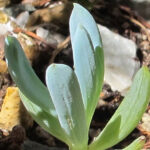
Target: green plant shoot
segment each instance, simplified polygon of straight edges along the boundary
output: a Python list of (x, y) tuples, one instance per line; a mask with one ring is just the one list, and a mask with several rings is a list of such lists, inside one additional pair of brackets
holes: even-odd
[[(104, 75), (104, 56), (100, 34), (96, 23), (89, 12), (79, 4), (75, 4), (69, 21), (70, 28), (71, 40), (73, 52), (74, 70), (68, 66), (63, 64), (51, 64), (46, 71), (46, 83), (47, 87), (41, 82), (31, 67), (17, 39), (8, 35), (5, 41), (5, 56), (10, 74), (20, 91), (20, 96), (24, 105), (35, 121), (48, 132), (68, 145), (69, 150), (104, 150), (113, 146), (122, 140), (132, 132), (140, 120), (150, 100), (150, 73), (147, 67), (142, 67), (135, 76), (133, 83), (128, 93), (125, 97), (117, 110), (101, 132), (89, 145), (88, 142), (88, 137), (90, 124), (96, 108), (96, 106), (99, 100), (99, 96), (102, 88)], [(138, 139), (125, 148), (125, 150), (140, 150), (144, 144), (144, 140)]]

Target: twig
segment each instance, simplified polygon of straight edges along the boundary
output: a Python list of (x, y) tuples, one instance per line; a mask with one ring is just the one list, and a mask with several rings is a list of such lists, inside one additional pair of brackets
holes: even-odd
[(33, 5), (36, 6), (40, 6), (40, 7), (45, 5), (47, 3), (51, 1), (52, 0), (41, 0), (33, 2)]
[[(130, 16), (130, 17), (126, 15), (124, 15), (124, 17), (130, 20), (130, 21), (138, 26), (144, 31), (148, 38), (149, 43), (150, 41), (150, 34), (148, 30), (149, 28), (150, 30), (150, 24), (145, 21), (144, 18), (143, 18), (140, 16), (130, 8), (126, 6), (120, 5), (119, 8), (124, 11), (128, 13)], [(138, 19), (135, 19), (136, 18)]]
[(126, 6), (120, 5), (120, 7), (119, 5), (120, 9), (125, 11), (131, 15), (132, 16), (136, 17), (139, 22), (145, 26), (145, 27), (150, 29), (150, 25), (147, 21), (146, 22), (144, 18), (140, 16), (135, 12), (132, 10), (130, 10), (132, 9)]
[(38, 36), (34, 33), (30, 31), (27, 31), (23, 29), (19, 28), (16, 28), (12, 31), (16, 33), (22, 32), (23, 33), (24, 33), (29, 36), (33, 38), (42, 42), (50, 47), (50, 48), (55, 49), (56, 47), (56, 46), (45, 41), (45, 40)]
[(57, 48), (53, 51), (52, 56), (50, 60), (50, 64), (53, 63), (56, 57), (68, 44), (70, 40), (70, 36), (68, 36), (62, 43), (58, 44)]
[(137, 128), (142, 134), (150, 137), (150, 132), (143, 129), (141, 125), (139, 124), (137, 127)]
[(125, 15), (124, 17), (130, 20), (130, 21), (138, 26), (144, 31), (148, 38), (149, 43), (150, 41), (150, 33), (146, 27), (139, 21), (132, 17), (127, 16)]

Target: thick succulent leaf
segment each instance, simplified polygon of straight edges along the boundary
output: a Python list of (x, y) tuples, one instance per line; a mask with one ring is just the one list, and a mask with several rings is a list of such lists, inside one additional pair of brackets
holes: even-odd
[[(130, 90), (117, 110), (98, 137), (90, 144), (89, 149), (90, 150), (103, 150), (108, 148), (116, 144), (125, 138), (136, 126), (140, 120), (144, 112), (145, 111), (150, 99), (150, 74), (148, 68), (144, 67), (140, 69), (136, 75)], [(112, 121), (115, 125), (114, 121), (118, 122), (117, 121), (119, 120), (115, 119), (119, 116), (120, 116), (121, 121), (119, 126), (116, 128), (117, 127), (110, 124), (112, 124)], [(108, 132), (110, 132), (109, 136), (108, 138)], [(112, 133), (113, 130), (114, 132), (114, 134), (110, 134)], [(111, 130), (110, 129), (110, 125), (111, 125)], [(117, 133), (116, 135), (116, 131), (117, 129)], [(118, 131), (119, 128), (119, 133)], [(109, 142), (108, 140), (109, 138)]]
[(11, 75), (11, 76), (19, 88), (22, 92), (28, 99), (34, 101), (32, 102), (39, 106), (47, 112), (54, 116), (56, 116), (56, 112), (50, 96), (48, 90), (45, 86), (36, 75), (30, 65), (24, 53), (20, 44), (16, 38), (12, 37), (7, 37), (5, 41), (5, 56), (8, 66), (9, 71)]
[(88, 131), (87, 131), (85, 115), (84, 107), (80, 90), (78, 82), (75, 74), (71, 68), (69, 66), (61, 64), (53, 64), (48, 67), (48, 68), (46, 72), (46, 83), (52, 98), (61, 126), (65, 131), (70, 138), (73, 144), (77, 146), (81, 147), (87, 144), (88, 138)]
[(68, 137), (68, 140), (65, 132), (63, 129), (62, 129), (58, 120), (58, 118), (54, 117), (42, 109), (42, 108), (35, 104), (25, 96), (23, 94), (20, 90), (19, 92), (20, 96), (23, 103), (27, 110), (35, 121), (44, 129), (51, 134), (67, 144), (71, 143), (70, 142)]
[(79, 24), (75, 33), (74, 37), (75, 37), (72, 43), (73, 51), (74, 64), (75, 72), (77, 76), (80, 86), (86, 112), (88, 126), (89, 126), (98, 101), (100, 92), (102, 88), (103, 79), (104, 73), (104, 59), (102, 47), (98, 46), (94, 48), (92, 44), (91, 38), (90, 38), (88, 33), (86, 29), (85, 29), (83, 25)]
[(142, 136), (140, 137), (132, 142), (132, 143), (122, 150), (142, 150), (143, 146), (144, 148), (145, 141), (145, 137)]
[(95, 22), (93, 18), (87, 10), (81, 6), (77, 4), (74, 4), (74, 8), (71, 15), (70, 20), (70, 29), (71, 39), (73, 51), (74, 64), (75, 72), (77, 76), (80, 86), (86, 112), (88, 126), (89, 126), (94, 112), (97, 104), (100, 92), (102, 87), (104, 74), (104, 56), (102, 48), (100, 36), (99, 31)]
[(75, 35), (78, 25), (81, 24), (87, 31), (88, 32), (92, 42), (94, 48), (94, 50), (97, 46), (102, 47), (101, 40), (98, 28), (96, 23), (94, 19), (90, 13), (83, 7), (80, 5), (75, 3), (74, 6), (73, 10), (71, 15), (69, 24), (70, 26), (71, 41), (73, 42), (74, 38), (75, 40)]
[[(105, 147), (108, 147), (108, 143), (114, 143), (117, 139), (118, 141), (119, 135), (120, 130), (119, 130), (121, 122), (121, 116), (117, 116), (114, 120), (110, 121), (112, 122), (108, 124), (107, 129), (105, 132), (106, 133), (101, 136), (101, 141), (100, 139), (97, 145), (91, 145), (89, 146), (89, 150), (105, 150)], [(114, 137), (116, 138), (112, 138), (112, 136)], [(96, 149), (93, 148), (97, 147), (96, 148)]]

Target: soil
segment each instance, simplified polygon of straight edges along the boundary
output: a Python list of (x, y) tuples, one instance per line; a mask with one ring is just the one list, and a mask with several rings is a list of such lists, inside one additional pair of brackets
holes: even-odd
[[(150, 69), (150, 34), (147, 32), (150, 28), (150, 24), (139, 15), (136, 11), (131, 8), (131, 4), (130, 0), (111, 0), (113, 1), (105, 0), (99, 0), (94, 4), (90, 10), (96, 21), (98, 23), (106, 26), (110, 29), (123, 36), (133, 40), (137, 45), (138, 50), (137, 53), (137, 59), (139, 59), (141, 63), (141, 66), (144, 65), (148, 66)], [(60, 48), (56, 51), (56, 45), (49, 45), (34, 38), (33, 39), (37, 42), (39, 53), (38, 57), (32, 61), (32, 65), (35, 71), (41, 80), (45, 83), (45, 79), (44, 78), (45, 74), (45, 70), (49, 64), (53, 62), (66, 64), (73, 67), (72, 51), (71, 47), (70, 40), (68, 40), (69, 32), (68, 25), (55, 21), (50, 21), (43, 26), (47, 29), (49, 24), (55, 32), (60, 34), (66, 38), (66, 41), (61, 43)], [(22, 143), (28, 140), (36, 142), (49, 147), (55, 147), (68, 149), (66, 145), (52, 136), (46, 132), (34, 122), (34, 125), (28, 129), (25, 130), (22, 126), (17, 126), (6, 136), (1, 130), (0, 137), (0, 150), (20, 150)], [(90, 129), (89, 138), (90, 136), (89, 142), (102, 130), (117, 108), (123, 99), (123, 96), (117, 91), (112, 91), (110, 86), (108, 84), (104, 84), (101, 96), (101, 103), (99, 102), (92, 121)], [(133, 140), (142, 135), (146, 136), (146, 141), (145, 148), (150, 148), (149, 143), (150, 134), (144, 131), (137, 127), (131, 134), (120, 143), (116, 145), (110, 149), (121, 149), (130, 144)], [(6, 74), (1, 74), (0, 79), (0, 102), (1, 106), (5, 95), (7, 87), (14, 85), (14, 84), (8, 72), (4, 73)], [(43, 0), (40, 2), (36, 0), (34, 4), (36, 10), (40, 10), (47, 7), (45, 4), (51, 5), (55, 3), (58, 4), (58, 1), (54, 1), (51, 3), (47, 3), (50, 1)], [(14, 3), (18, 5), (23, 1), (14, 1), (14, 0), (10, 2), (9, 7)], [(31, 32), (31, 27), (35, 27), (41, 23), (42, 19), (40, 21), (33, 25), (28, 28)], [(0, 58), (1, 56), (4, 61), (4, 54), (0, 54)], [(30, 12), (31, 16), (34, 12)], [(36, 30), (32, 30), (33, 34)], [(150, 107), (148, 107), (147, 112), (148, 112)]]

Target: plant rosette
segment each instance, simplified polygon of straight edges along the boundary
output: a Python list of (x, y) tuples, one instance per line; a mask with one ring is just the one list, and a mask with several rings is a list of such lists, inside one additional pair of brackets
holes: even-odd
[[(103, 83), (104, 73), (104, 56), (100, 34), (96, 23), (89, 12), (79, 4), (75, 4), (69, 21), (74, 64), (74, 70), (68, 66), (63, 64), (51, 64), (46, 71), (46, 83), (47, 87), (41, 82), (34, 72), (23, 52), (22, 48), (16, 38), (8, 36), (5, 41), (5, 55), (10, 73), (13, 79), (20, 91), (20, 96), (24, 105), (35, 121), (48, 132), (68, 145), (69, 150), (104, 150), (113, 146), (123, 140), (136, 127), (147, 107), (150, 97), (150, 74), (147, 67), (143, 67), (137, 72), (132, 85), (128, 93), (123, 100), (119, 107), (99, 135), (88, 145), (88, 136), (90, 124), (98, 102)], [(143, 138), (139, 138), (124, 149), (127, 150), (140, 150), (144, 144)]]

